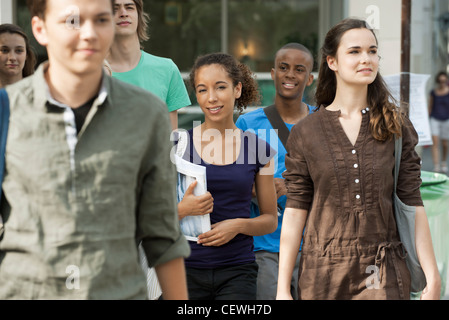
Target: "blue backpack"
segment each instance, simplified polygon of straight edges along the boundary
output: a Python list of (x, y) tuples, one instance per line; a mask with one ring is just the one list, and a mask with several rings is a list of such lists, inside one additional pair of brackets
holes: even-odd
[(0, 91), (0, 187), (3, 180), (5, 165), (5, 156), (7, 136), (9, 123), (9, 101), (7, 93), (3, 88)]
[[(3, 180), (5, 168), (5, 159), (6, 143), (9, 124), (9, 117), (10, 113), (9, 106), (9, 101), (7, 93), (3, 88), (0, 91), (0, 200), (1, 202), (2, 189), (1, 187)], [(0, 213), (0, 237), (3, 232), (3, 222)]]

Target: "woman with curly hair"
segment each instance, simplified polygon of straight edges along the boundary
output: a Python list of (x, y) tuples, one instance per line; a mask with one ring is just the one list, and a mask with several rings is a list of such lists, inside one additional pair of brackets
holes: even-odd
[(345, 19), (328, 32), (323, 45), (316, 95), (318, 110), (304, 119), (293, 128), (287, 145), (286, 168), (287, 202), (281, 236), (279, 277), (277, 299), (290, 299), (290, 279), (304, 228), (303, 244), (299, 270), (298, 294), (300, 299), (410, 299), (411, 280), (396, 225), (393, 205), (395, 150), (394, 136), (402, 136), (402, 154), (396, 193), (406, 205), (416, 207), (416, 250), (428, 284), (422, 294), (422, 299), (439, 299), (441, 283), (435, 258), (427, 219), (420, 193), (420, 158), (414, 150), (419, 138), (411, 122), (392, 101), (391, 96), (379, 72), (378, 42), (374, 33), (364, 20)]
[[(190, 81), (194, 89), (198, 103), (204, 113), (205, 119), (204, 123), (191, 129), (184, 158), (189, 161), (206, 167), (208, 194), (198, 197), (191, 195), (189, 200), (185, 195), (178, 207), (180, 220), (187, 215), (210, 214), (212, 230), (199, 235), (197, 242), (190, 242), (192, 255), (185, 260), (189, 294), (189, 298), (202, 300), (217, 299), (239, 300), (256, 299), (257, 266), (253, 249), (253, 237), (273, 232), (277, 225), (276, 193), (273, 179), (272, 158), (275, 152), (265, 141), (261, 140), (253, 133), (244, 133), (236, 127), (233, 117), (235, 109), (241, 111), (247, 106), (258, 102), (259, 94), (257, 83), (248, 67), (239, 63), (230, 54), (214, 53), (197, 58), (190, 75)], [(261, 213), (259, 217), (250, 218), (250, 207), (252, 196), (252, 187), (255, 183)]]

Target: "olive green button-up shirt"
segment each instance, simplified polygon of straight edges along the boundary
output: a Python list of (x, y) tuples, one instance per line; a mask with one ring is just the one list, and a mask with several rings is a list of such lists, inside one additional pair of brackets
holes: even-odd
[(191, 253), (187, 243), (180, 231), (176, 208), (176, 170), (170, 159), (169, 119), (165, 104), (150, 93), (107, 76), (103, 77), (102, 87), (81, 130), (77, 135), (70, 107), (52, 102), (44, 77), (45, 65), (41, 65), (34, 75), (6, 88), (10, 99), (11, 113), (6, 155), (6, 167), (0, 211), (4, 221), (4, 234), (0, 242), (0, 299), (146, 299), (146, 280), (139, 262), (137, 244), (142, 242), (150, 266), (159, 265), (179, 257), (186, 257)]

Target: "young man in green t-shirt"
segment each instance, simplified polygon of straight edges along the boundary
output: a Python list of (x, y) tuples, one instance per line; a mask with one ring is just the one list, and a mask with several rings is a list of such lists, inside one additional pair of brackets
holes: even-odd
[(147, 32), (149, 17), (143, 10), (143, 0), (115, 0), (115, 21), (116, 33), (115, 40), (111, 47), (109, 55), (107, 59), (112, 69), (112, 76), (123, 81), (143, 88), (153, 93), (166, 103), (170, 114), (172, 129), (177, 129), (178, 125), (177, 110), (184, 107), (189, 106), (191, 102), (183, 80), (178, 68), (171, 59), (154, 56), (142, 50), (142, 43), (149, 39)]

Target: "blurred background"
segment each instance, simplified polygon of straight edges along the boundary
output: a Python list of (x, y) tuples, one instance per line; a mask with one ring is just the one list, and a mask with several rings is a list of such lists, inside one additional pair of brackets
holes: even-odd
[[(145, 50), (156, 55), (170, 58), (177, 64), (185, 79), (196, 57), (202, 54), (219, 51), (229, 53), (250, 66), (257, 76), (263, 98), (262, 106), (273, 104), (274, 90), (270, 75), (274, 55), (278, 48), (289, 42), (300, 42), (309, 48), (316, 58), (325, 33), (336, 23), (346, 17), (356, 17), (365, 19), (375, 28), (379, 41), (381, 59), (381, 71), (383, 75), (399, 73), (400, 69), (401, 39), (401, 0), (144, 0), (145, 10), (151, 15), (150, 31), (151, 39), (145, 43)], [(449, 0), (413, 0), (411, 19), (411, 55), (410, 72), (434, 75), (441, 70), (447, 70), (448, 52)], [(46, 59), (45, 50), (36, 43), (31, 33), (29, 12), (26, 8), (26, 0), (1, 0), (0, 5), (0, 23), (17, 23), (29, 33), (41, 62)], [(201, 115), (196, 105), (195, 96), (191, 94), (193, 105), (180, 111), (179, 122), (181, 128), (192, 128), (192, 120), (201, 120)], [(307, 90), (304, 98), (307, 102), (313, 104), (314, 85)], [(261, 106), (249, 106), (249, 110)], [(433, 83), (429, 81), (429, 90)]]

